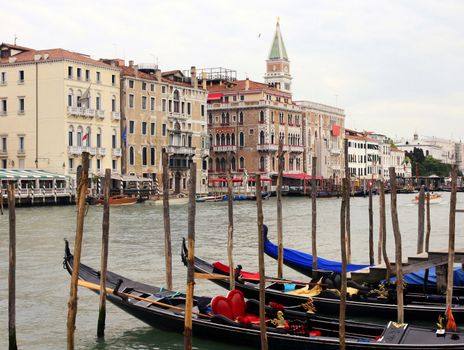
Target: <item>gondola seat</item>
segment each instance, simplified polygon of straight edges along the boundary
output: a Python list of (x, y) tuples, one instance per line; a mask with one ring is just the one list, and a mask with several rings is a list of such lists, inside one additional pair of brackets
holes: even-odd
[(236, 321), (242, 324), (259, 324), (260, 320), (258, 315), (252, 314), (246, 312), (247, 306), (242, 292), (238, 290), (233, 290), (228, 293), (227, 297), (221, 296), (217, 296), (213, 298), (211, 303), (212, 309), (214, 315), (221, 315), (233, 321)]
[[(229, 274), (230, 270), (229, 266), (220, 262), (215, 262), (211, 265), (214, 267), (214, 273)], [(258, 273), (249, 272), (241, 270), (240, 274), (243, 279), (247, 279), (254, 280), (258, 281), (260, 277)], [(235, 268), (234, 271), (235, 273)]]

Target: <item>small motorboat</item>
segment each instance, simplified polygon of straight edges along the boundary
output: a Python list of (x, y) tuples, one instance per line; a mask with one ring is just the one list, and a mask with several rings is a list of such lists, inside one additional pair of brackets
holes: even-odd
[(196, 198), (196, 202), (202, 203), (203, 202), (214, 202), (223, 201), (225, 196), (223, 195), (219, 195), (221, 196), (208, 196), (198, 197)]
[[(242, 345), (259, 348), (261, 337), (259, 323), (259, 302), (255, 300), (245, 300), (242, 292), (233, 289), (227, 296), (205, 297), (193, 296), (192, 321), (192, 329), (194, 336), (229, 344)], [(108, 271), (106, 281), (107, 292), (106, 296), (109, 301), (121, 309), (153, 327), (183, 334), (186, 299), (185, 294), (137, 282), (120, 275)], [(312, 308), (307, 298), (306, 303), (295, 308), (291, 308), (277, 304), (270, 304), (265, 310), (267, 339), (270, 350), (290, 349), (297, 350), (310, 349), (331, 350), (340, 348), (338, 319), (325, 317), (305, 311)], [(381, 349), (386, 350), (439, 349), (464, 349), (464, 334), (440, 329), (443, 334), (436, 334), (437, 329), (419, 327), (389, 322), (386, 326), (347, 320), (345, 326), (347, 350)], [(79, 285), (98, 293), (100, 289), (100, 272), (80, 263), (79, 268)], [(63, 265), (71, 275), (73, 270), (73, 256), (66, 241), (66, 247)]]
[[(132, 205), (138, 202), (136, 197), (132, 197), (125, 195), (114, 195), (116, 196), (111, 196), (109, 199), (109, 204), (113, 206), (119, 205), (118, 206)], [(99, 198), (98, 200), (97, 198), (97, 204), (102, 205), (104, 204), (104, 200), (103, 198)]]
[[(169, 205), (182, 205), (186, 204), (190, 201), (189, 200), (188, 196), (185, 195), (181, 196), (177, 195), (179, 196), (170, 197), (169, 200)], [(163, 200), (162, 196), (160, 197), (146, 200), (145, 203), (147, 205), (163, 205)]]
[[(442, 196), (439, 194), (435, 193), (431, 192), (433, 193), (430, 193), (430, 204), (437, 204), (442, 202)], [(413, 200), (414, 203), (417, 204), (419, 203), (419, 197), (417, 194)], [(427, 194), (425, 195), (425, 199), (426, 201)]]

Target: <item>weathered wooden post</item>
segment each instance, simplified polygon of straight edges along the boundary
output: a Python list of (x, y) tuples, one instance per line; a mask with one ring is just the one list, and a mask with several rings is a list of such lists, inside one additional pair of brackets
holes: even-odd
[(86, 200), (88, 185), (89, 152), (82, 152), (82, 169), (79, 181), (77, 195), (77, 208), (78, 206), (76, 229), (76, 234), (74, 246), (74, 251), (73, 268), (70, 287), (70, 295), (68, 303), (67, 330), (67, 350), (74, 350), (74, 342), (75, 324), (77, 312), (77, 289), (82, 245)]
[(282, 210), (282, 193), (283, 171), (283, 165), (284, 161), (283, 156), (283, 144), (282, 140), (279, 141), (278, 156), (278, 173), (276, 190), (277, 202), (277, 230), (278, 252), (278, 278), (283, 278), (283, 233)]
[[(16, 327), (16, 306), (15, 302), (16, 294), (16, 224), (15, 201), (15, 183), (11, 180), (8, 184), (8, 201), (9, 223), (9, 262), (8, 285), (8, 322), (9, 344), (9, 350), (17, 350)], [(2, 197), (2, 203), (3, 201), (3, 195)]]
[(233, 199), (232, 178), (232, 174), (231, 157), (229, 153), (228, 160), (228, 169), (227, 173), (228, 193), (228, 241), (227, 248), (229, 268), (230, 270), (229, 274), (229, 278), (230, 290), (235, 290), (235, 275), (234, 271), (233, 250), (233, 234), (234, 230), (233, 221)]
[(425, 189), (423, 185), (420, 188), (419, 198), (418, 203), (418, 228), (417, 249), (417, 254), (422, 253), (424, 250), (424, 217), (425, 193)]
[(163, 179), (162, 177), (163, 185), (163, 212), (165, 239), (165, 264), (166, 288), (170, 290), (174, 289), (173, 288), (172, 283), (172, 262), (171, 239), (170, 210), (169, 203), (169, 174), (168, 155), (166, 151), (167, 150), (163, 150), (162, 155)]
[[(351, 238), (350, 227), (351, 223), (350, 218), (350, 196), (347, 196), (347, 200), (345, 204), (346, 208), (346, 225), (345, 230), (346, 228), (347, 258), (347, 262), (351, 264)], [(345, 139), (344, 148), (344, 157), (345, 173), (345, 177), (349, 180), (347, 186), (347, 191), (349, 195), (351, 192), (351, 178), (349, 168), (349, 152), (348, 141), (349, 140)]]
[(402, 249), (401, 234), (399, 226), (399, 222), (397, 208), (397, 184), (395, 168), (390, 166), (389, 171), (391, 187), (391, 212), (393, 229), (395, 240), (395, 254), (396, 276), (397, 306), (398, 316), (397, 320), (400, 324), (404, 323), (404, 311), (403, 288), (402, 260)]
[(184, 330), (184, 350), (192, 350), (192, 314), (194, 290), (194, 264), (195, 232), (196, 198), (196, 165), (193, 161), (190, 165), (189, 192), (188, 221), (188, 246), (187, 269), (187, 285), (185, 309)]
[(345, 341), (345, 329), (346, 307), (347, 277), (347, 259), (346, 252), (347, 254), (346, 233), (345, 229), (346, 219), (345, 217), (346, 213), (346, 198), (350, 195), (347, 191), (347, 184), (349, 180), (345, 177), (342, 181), (342, 199), (340, 213), (340, 233), (341, 255), (342, 266), (341, 279), (340, 295), (339, 318), (339, 334), (340, 350), (345, 350), (346, 346)]
[(3, 215), (4, 213), (4, 205), (3, 201), (4, 203), (3, 192), (3, 186), (1, 178), (0, 180), (0, 214)]
[(108, 256), (109, 242), (109, 230), (110, 208), (109, 203), (111, 180), (111, 169), (106, 169), (103, 187), (104, 206), (103, 209), (102, 236), (101, 258), (100, 279), (100, 290), (99, 313), (97, 332), (97, 337), (102, 338), (104, 337), (106, 318), (106, 280)]
[(369, 187), (369, 202), (368, 206), (369, 206), (368, 210), (369, 220), (369, 259), (370, 265), (374, 265), (374, 247), (373, 226), (373, 212), (372, 191), (372, 184), (370, 184)]
[(455, 244), (455, 221), (457, 194), (457, 165), (453, 163), (451, 174), (452, 181), (451, 182), (450, 208), (449, 223), (449, 233), (448, 256), (447, 286), (446, 301), (447, 307), (451, 309), (452, 303), (453, 289), (454, 279), (453, 281), (454, 273)]
[(259, 308), (260, 324), (261, 346), (261, 350), (267, 350), (268, 348), (266, 328), (265, 313), (265, 276), (264, 253), (263, 221), (262, 199), (261, 192), (261, 177), (260, 173), (255, 175), (256, 185), (256, 192), (257, 212), (258, 234), (258, 250), (259, 272)]
[(317, 258), (317, 209), (316, 205), (317, 197), (316, 173), (317, 167), (317, 157), (313, 156), (312, 159), (311, 184), (312, 215), (311, 239), (312, 255), (312, 280), (316, 280), (317, 276), (318, 263)]
[(384, 182), (382, 181), (380, 182), (379, 191), (380, 195), (379, 196), (379, 232), (381, 237), (382, 245), (382, 254), (384, 262), (386, 266), (386, 280), (389, 281), (391, 274), (391, 267), (387, 253), (386, 244), (386, 220), (385, 197), (385, 191)]
[(426, 226), (425, 245), (425, 251), (428, 252), (429, 250), (430, 237), (431, 229), (430, 207), (430, 192), (427, 192), (426, 197)]

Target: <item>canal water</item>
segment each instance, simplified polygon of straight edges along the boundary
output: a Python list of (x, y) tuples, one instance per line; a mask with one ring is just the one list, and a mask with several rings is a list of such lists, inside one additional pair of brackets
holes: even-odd
[[(74, 242), (76, 214), (75, 206), (51, 207), (17, 208), (17, 335), (19, 347), (23, 349), (64, 349), (66, 342), (66, 322), (70, 277), (62, 267), (65, 237)], [(137, 205), (111, 208), (109, 260), (109, 269), (138, 281), (160, 286), (164, 285), (164, 242), (162, 206)], [(78, 349), (183, 349), (182, 335), (155, 330), (109, 304), (105, 342), (96, 340), (98, 298), (96, 294), (81, 288), (79, 292), (76, 343)], [(227, 203), (197, 203), (196, 230), (196, 255), (210, 261), (227, 261)], [(234, 261), (250, 271), (257, 270), (258, 240), (256, 218), (256, 202), (235, 202), (234, 209), (235, 226), (234, 241)], [(284, 246), (310, 252), (311, 202), (309, 198), (286, 197), (283, 201), (284, 225)], [(318, 199), (318, 254), (326, 258), (340, 260), (339, 225), (340, 199)], [(354, 263), (366, 263), (368, 259), (368, 198), (351, 198), (352, 259)], [(171, 207), (174, 288), (185, 292), (186, 270), (180, 259), (182, 237), (187, 236), (187, 205)], [(8, 217), (7, 212), (0, 219), (0, 349), (7, 349), (7, 282), (8, 260)], [(82, 262), (99, 269), (102, 215), (102, 207), (91, 206), (85, 220)], [(412, 203), (414, 195), (398, 195), (399, 214), (404, 256), (415, 254), (417, 234), (417, 205)], [(447, 248), (449, 205), (449, 193), (443, 193), (443, 203), (431, 205), (432, 223), (431, 248)], [(276, 199), (264, 200), (264, 221), (269, 227), (269, 238), (276, 243)], [(224, 295), (226, 291), (205, 280), (196, 282), (195, 295)], [(238, 348), (204, 340), (194, 339), (194, 348), (205, 350)], [(457, 214), (457, 236), (456, 247), (464, 247), (463, 223), (464, 217)], [(390, 215), (387, 216), (388, 230), (388, 249), (392, 260), (394, 246)], [(374, 232), (377, 246), (378, 224), (378, 196), (374, 196)], [(266, 274), (276, 276), (276, 262), (266, 256)], [(295, 279), (305, 278), (285, 267), (284, 277)], [(458, 208), (464, 208), (464, 196), (458, 193)]]

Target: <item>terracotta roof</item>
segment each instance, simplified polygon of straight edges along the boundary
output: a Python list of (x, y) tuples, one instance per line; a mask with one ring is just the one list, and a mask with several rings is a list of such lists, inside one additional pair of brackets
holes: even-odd
[[(136, 77), (135, 67), (122, 66), (121, 68), (120, 66), (121, 71), (121, 75), (124, 76)], [(174, 81), (170, 79), (162, 77), (162, 82), (167, 83), (174, 85), (192, 88), (191, 84), (184, 82), (180, 82)], [(154, 81), (156, 81), (156, 78), (154, 74), (148, 74), (138, 70), (137, 74), (138, 78), (143, 79)], [(199, 85), (198, 89), (202, 90), (201, 85)], [(170, 71), (173, 72), (177, 72), (175, 71)], [(164, 75), (164, 73), (161, 74)]]
[(34, 50), (30, 48), (17, 45), (5, 43), (1, 43), (0, 47), (1, 46), (4, 46), (9, 48), (12, 49), (22, 50), (27, 51), (32, 50)]
[(207, 90), (211, 93), (222, 92), (222, 93), (242, 91), (257, 90), (263, 90), (275, 93), (275, 94), (286, 95), (290, 96), (290, 94), (282, 91), (273, 87), (270, 87), (266, 84), (248, 80), (249, 84), (249, 89), (245, 90), (246, 80), (238, 80), (225, 84), (217, 85), (219, 84), (211, 85), (207, 85)]
[(349, 139), (360, 140), (373, 142), (375, 143), (379, 143), (379, 141), (366, 136), (352, 135), (348, 135), (350, 134), (344, 136), (346, 137), (344, 138)]
[[(11, 57), (16, 59), (14, 63), (18, 63), (35, 62), (34, 56), (39, 54), (43, 55), (48, 54), (47, 60), (64, 60), (64, 59), (77, 61), (91, 64), (109, 68), (112, 66), (110, 65), (93, 59), (86, 55), (66, 50), (59, 48), (54, 49), (36, 50), (30, 49), (26, 51), (13, 56)], [(1, 59), (0, 62), (2, 64), (9, 64), (9, 58), (7, 57)], [(40, 61), (44, 60), (42, 57)]]

